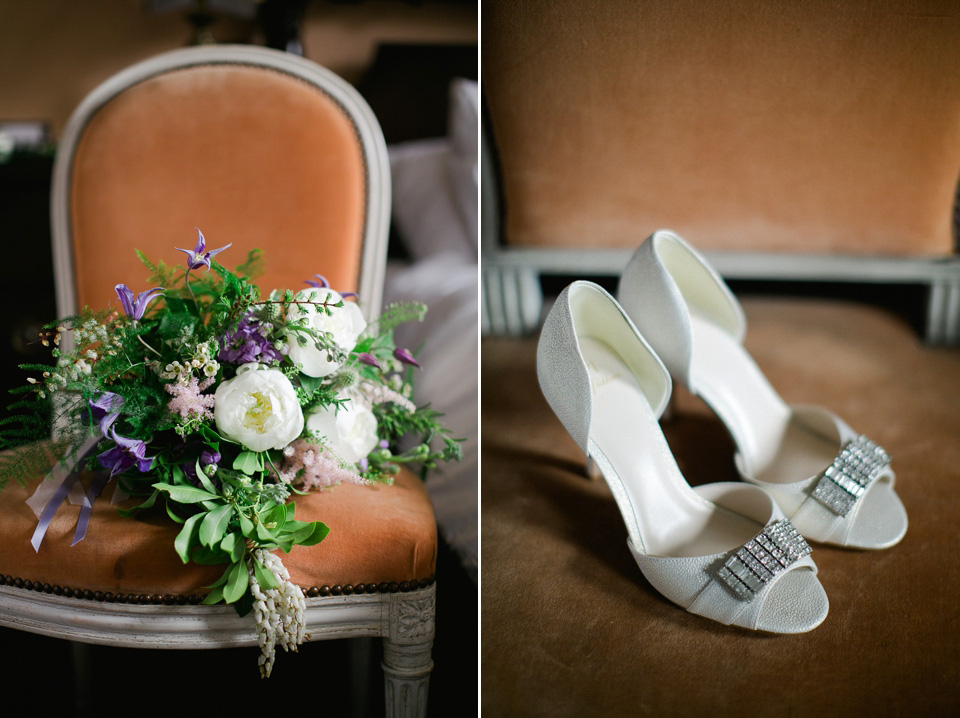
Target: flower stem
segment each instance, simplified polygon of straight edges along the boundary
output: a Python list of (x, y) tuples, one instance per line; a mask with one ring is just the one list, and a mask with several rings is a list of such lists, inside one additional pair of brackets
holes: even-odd
[(145, 342), (140, 335), (136, 335), (137, 340), (144, 346), (158, 356), (162, 358), (162, 354)]
[(197, 304), (195, 296), (189, 283), (189, 276), (191, 269), (188, 265), (185, 275), (184, 280), (186, 288), (190, 295), (195, 305)]

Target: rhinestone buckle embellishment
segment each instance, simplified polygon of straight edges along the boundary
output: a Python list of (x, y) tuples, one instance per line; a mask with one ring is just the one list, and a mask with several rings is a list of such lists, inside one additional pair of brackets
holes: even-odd
[(834, 513), (842, 517), (846, 516), (871, 483), (890, 462), (890, 458), (886, 451), (866, 437), (862, 435), (846, 444), (831, 466), (827, 468), (817, 484), (812, 494), (814, 498)]
[(730, 556), (718, 572), (717, 577), (730, 588), (737, 597), (748, 602), (775, 576), (803, 557), (811, 553), (812, 549), (788, 519), (780, 519), (769, 524), (756, 536)]

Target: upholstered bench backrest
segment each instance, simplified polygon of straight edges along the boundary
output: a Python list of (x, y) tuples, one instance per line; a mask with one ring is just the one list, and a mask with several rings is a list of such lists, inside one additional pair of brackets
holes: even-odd
[(484, 4), (483, 77), (502, 176), (504, 242), (511, 247), (633, 247), (656, 228), (669, 227), (691, 238), (701, 249), (925, 256), (954, 253), (953, 216), (960, 160), (960, 9), (954, 2), (893, 0), (865, 3), (801, 0), (792, 3), (607, 0), (558, 2), (496, 0)]

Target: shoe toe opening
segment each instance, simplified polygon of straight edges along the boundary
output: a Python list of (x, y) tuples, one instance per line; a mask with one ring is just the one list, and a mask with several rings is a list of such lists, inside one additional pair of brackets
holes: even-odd
[(812, 630), (822, 623), (828, 613), (829, 603), (827, 595), (815, 573), (811, 569), (799, 568), (784, 574), (771, 588), (757, 619), (757, 629), (770, 632), (785, 634), (802, 633)]
[(858, 508), (856, 518), (847, 537), (846, 544), (851, 547), (870, 549), (888, 548), (898, 543), (906, 533), (908, 524), (907, 513), (891, 482), (881, 479), (874, 483), (860, 500), (862, 505)]

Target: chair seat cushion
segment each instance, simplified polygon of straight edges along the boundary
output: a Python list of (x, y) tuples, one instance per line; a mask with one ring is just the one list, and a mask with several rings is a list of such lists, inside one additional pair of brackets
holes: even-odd
[[(140, 500), (132, 499), (111, 506), (112, 484), (95, 503), (85, 539), (71, 547), (80, 507), (69, 504), (61, 506), (49, 527), (39, 551), (35, 551), (30, 540), (39, 521), (26, 502), (42, 479), (34, 479), (22, 488), (12, 482), (0, 492), (0, 583), (19, 585), (28, 581), (36, 588), (75, 595), (110, 594), (122, 601), (134, 597), (175, 598), (203, 596), (224, 571), (223, 565), (183, 564), (173, 548), (179, 529), (160, 508), (144, 512), (131, 519), (120, 516), (116, 508), (135, 506)], [(311, 595), (374, 590), (431, 580), (436, 566), (437, 538), (434, 510), (421, 480), (403, 469), (391, 485), (362, 485), (344, 484), (295, 498), (297, 520), (322, 521), (331, 529), (327, 537), (314, 547), (295, 546), (289, 554), (279, 553), (294, 582)]]

